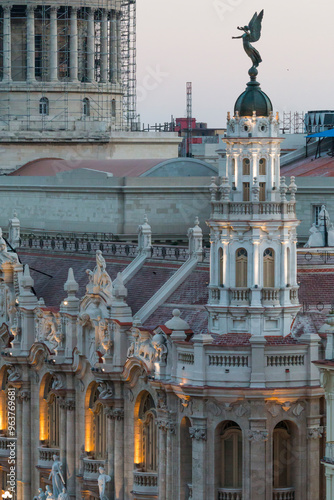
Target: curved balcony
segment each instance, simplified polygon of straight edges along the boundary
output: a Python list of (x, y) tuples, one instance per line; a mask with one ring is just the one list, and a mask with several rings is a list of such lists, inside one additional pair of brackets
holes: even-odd
[(249, 288), (245, 288), (239, 287), (237, 288), (231, 288), (231, 306), (236, 305), (240, 306), (241, 305), (248, 306), (250, 302), (250, 292)]
[(263, 288), (262, 291), (262, 302), (263, 306), (268, 306), (279, 305), (280, 291), (278, 288)]
[(273, 488), (273, 500), (295, 500), (295, 489), (293, 488)]
[(86, 480), (97, 480), (99, 473), (99, 468), (101, 467), (105, 468), (106, 462), (105, 460), (95, 460), (88, 458), (84, 458), (83, 461), (83, 479)]
[(240, 488), (220, 488), (219, 487), (218, 492), (217, 500), (242, 500), (242, 489)]
[(326, 446), (325, 457), (321, 461), (329, 464), (334, 464), (334, 441), (328, 441), (330, 442), (326, 442)]
[(153, 497), (158, 495), (158, 473), (152, 472), (144, 472), (136, 470), (132, 473), (134, 474), (133, 493), (140, 495), (151, 496)]
[(51, 468), (53, 463), (53, 455), (57, 455), (59, 457), (60, 450), (57, 448), (39, 447), (38, 450), (38, 467), (47, 468)]
[(8, 444), (12, 443), (16, 441), (16, 438), (13, 438), (1, 436), (0, 439), (0, 457), (8, 457), (9, 455), (10, 450), (8, 448)]

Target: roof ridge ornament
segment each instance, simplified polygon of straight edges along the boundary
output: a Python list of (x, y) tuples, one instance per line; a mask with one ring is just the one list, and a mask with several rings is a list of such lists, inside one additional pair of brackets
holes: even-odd
[(245, 33), (243, 35), (231, 38), (236, 39), (243, 39), (243, 46), (246, 53), (251, 59), (253, 65), (248, 72), (252, 82), (256, 82), (256, 76), (259, 74), (257, 69), (262, 60), (259, 51), (253, 47), (250, 42), (256, 42), (260, 39), (261, 35), (262, 21), (264, 13), (264, 9), (259, 14), (255, 13), (252, 18), (248, 25), (241, 27), (237, 27), (237, 29), (242, 31)]

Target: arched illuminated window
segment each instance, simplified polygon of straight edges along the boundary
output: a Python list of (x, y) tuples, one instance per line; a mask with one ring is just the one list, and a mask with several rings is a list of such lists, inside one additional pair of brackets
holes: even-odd
[(45, 385), (44, 398), (45, 404), (40, 406), (42, 411), (44, 405), (44, 416), (41, 415), (41, 420), (45, 422), (44, 430), (45, 434), (43, 440), (45, 445), (46, 445), (50, 448), (58, 448), (59, 446), (60, 413), (59, 401), (53, 390), (54, 377), (49, 377)]
[(269, 248), (264, 251), (263, 256), (263, 286), (267, 288), (274, 288), (275, 286), (275, 253), (273, 249)]
[(156, 414), (155, 405), (152, 396), (148, 393), (144, 393), (140, 401), (138, 402), (139, 406), (138, 416), (135, 422), (135, 466), (145, 472), (157, 472), (157, 437)]
[(44, 97), (42, 97), (39, 102), (39, 111), (40, 115), (46, 116), (49, 115), (49, 102), (48, 98)]
[(221, 465), (220, 476), (220, 488), (242, 489), (242, 432), (239, 426), (234, 422), (227, 422), (222, 424), (220, 430), (221, 449), (220, 458)]
[(266, 175), (266, 159), (262, 158), (261, 158), (259, 162), (259, 175)]
[(223, 254), (223, 250), (224, 249), (220, 248), (218, 253), (219, 261), (218, 266), (219, 264), (219, 285), (222, 286), (224, 282), (224, 263)]
[(283, 421), (276, 425), (273, 434), (273, 488), (287, 488), (291, 487), (291, 450), (292, 444), (290, 428), (287, 422)]
[(83, 101), (83, 115), (89, 117), (90, 115), (90, 100), (88, 98), (84, 98)]
[(243, 161), (243, 175), (250, 175), (250, 160), (248, 158), (244, 158)]
[(91, 394), (90, 403), (90, 410), (93, 415), (91, 432), (92, 430), (93, 449), (94, 459), (107, 459), (107, 418), (104, 409), (103, 405), (98, 401), (99, 395), (98, 386), (96, 385)]
[(247, 267), (248, 257), (246, 249), (242, 248), (241, 248), (237, 250), (236, 255), (236, 287), (247, 287)]
[(111, 113), (112, 117), (116, 117), (116, 100), (114, 99), (112, 99), (111, 104)]

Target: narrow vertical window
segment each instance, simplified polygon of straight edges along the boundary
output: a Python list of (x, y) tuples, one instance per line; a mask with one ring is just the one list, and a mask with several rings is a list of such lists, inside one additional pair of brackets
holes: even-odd
[(247, 287), (247, 270), (248, 258), (247, 251), (243, 248), (237, 250), (236, 255), (236, 287), (243, 288)]
[(262, 158), (261, 158), (259, 162), (259, 175), (266, 175), (266, 159)]
[(248, 202), (250, 201), (250, 183), (248, 182), (244, 182), (243, 185), (243, 201)]
[(40, 115), (46, 116), (49, 115), (49, 100), (45, 97), (44, 97), (40, 99), (39, 104), (39, 111)]
[(269, 248), (264, 251), (263, 258), (263, 286), (266, 288), (274, 288), (275, 286), (275, 254), (273, 249)]
[(244, 158), (243, 161), (243, 175), (250, 175), (250, 160), (248, 158)]
[(89, 117), (90, 115), (90, 102), (88, 98), (84, 98), (83, 101), (83, 115)]
[(111, 113), (112, 117), (116, 117), (116, 101), (114, 98), (111, 102)]
[(259, 185), (260, 190), (259, 193), (259, 201), (262, 202), (266, 201), (266, 183), (264, 182), (260, 182)]

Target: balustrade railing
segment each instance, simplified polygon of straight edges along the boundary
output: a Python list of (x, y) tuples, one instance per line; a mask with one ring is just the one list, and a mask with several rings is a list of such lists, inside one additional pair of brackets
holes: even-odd
[[(20, 244), (17, 250), (27, 250), (61, 252), (78, 253), (90, 253), (94, 254), (99, 249), (106, 255), (121, 257), (134, 258), (138, 255), (138, 244), (108, 240), (108, 235), (104, 235), (103, 238), (96, 239), (91, 235), (78, 237), (74, 234), (60, 234), (55, 235), (43, 234), (39, 235), (31, 234), (21, 234)], [(170, 260), (184, 262), (188, 259), (189, 255), (188, 247), (172, 245), (152, 245), (150, 258), (160, 260)], [(209, 249), (203, 248), (202, 257), (202, 262), (209, 262)]]
[(220, 299), (220, 289), (218, 288), (209, 288), (209, 292), (210, 302), (212, 302), (219, 303)]
[(295, 489), (293, 488), (274, 488), (273, 491), (273, 500), (295, 500)]
[(218, 491), (217, 500), (242, 500), (242, 489), (228, 488), (219, 488)]
[(105, 460), (96, 460), (88, 458), (84, 458), (83, 461), (83, 478), (87, 480), (92, 479), (97, 479), (97, 478), (99, 474), (99, 469), (100, 467), (104, 468), (106, 463)]
[(180, 363), (189, 364), (191, 365), (194, 364), (194, 354), (190, 353), (180, 352), (178, 354), (178, 360)]
[(232, 301), (231, 299), (232, 304), (238, 305), (243, 304), (247, 304), (249, 303), (250, 293), (249, 288), (245, 288), (239, 287), (237, 288), (231, 288), (232, 296)]
[(158, 473), (150, 472), (142, 472), (137, 470), (133, 472), (134, 478), (133, 493), (142, 494), (147, 494), (145, 495), (152, 494), (158, 494)]
[(334, 441), (328, 441), (330, 442), (326, 442), (326, 447), (325, 456), (323, 459), (323, 461), (331, 464), (334, 464)]
[(53, 461), (53, 456), (55, 455), (59, 456), (60, 451), (59, 448), (55, 448), (39, 447), (38, 450), (38, 457), (39, 457), (38, 461), (38, 465), (44, 467), (49, 467), (52, 465)]
[(213, 366), (236, 367), (248, 367), (249, 360), (248, 356), (236, 355), (209, 355), (209, 366)]
[(259, 205), (259, 213), (262, 215), (280, 215), (281, 213), (281, 205), (280, 203), (270, 202), (261, 202)]
[(234, 215), (251, 215), (253, 212), (253, 204), (249, 202), (230, 202), (229, 205), (229, 214)]
[(273, 288), (263, 288), (262, 291), (262, 300), (264, 303), (273, 304), (279, 304), (279, 289)]
[(296, 304), (298, 304), (299, 301), (298, 296), (298, 288), (291, 288), (290, 291), (290, 299), (291, 303)]
[(0, 438), (0, 456), (8, 456), (9, 454), (8, 443), (13, 443), (11, 442), (16, 441), (16, 437), (13, 438), (2, 436)]
[(304, 355), (273, 355), (271, 356), (267, 356), (267, 366), (299, 366), (304, 365), (305, 358)]

